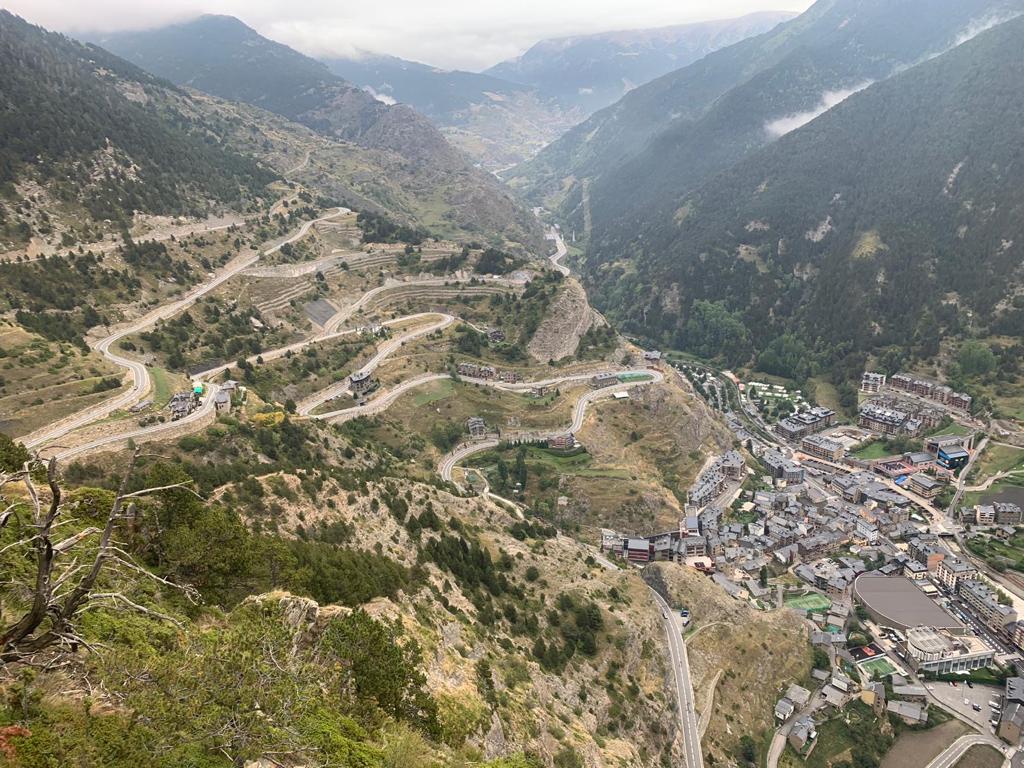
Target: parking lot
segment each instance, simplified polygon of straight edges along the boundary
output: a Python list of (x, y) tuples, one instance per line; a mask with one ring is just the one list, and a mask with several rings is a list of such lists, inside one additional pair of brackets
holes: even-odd
[[(975, 723), (981, 728), (983, 733), (991, 733), (990, 721), (994, 717), (994, 712), (989, 706), (989, 701), (1001, 697), (1002, 689), (996, 686), (983, 685), (975, 683), (971, 689), (963, 682), (959, 682), (954, 686), (947, 682), (935, 681), (925, 683), (928, 690), (945, 706)], [(975, 712), (972, 705), (980, 706), (980, 711)]]

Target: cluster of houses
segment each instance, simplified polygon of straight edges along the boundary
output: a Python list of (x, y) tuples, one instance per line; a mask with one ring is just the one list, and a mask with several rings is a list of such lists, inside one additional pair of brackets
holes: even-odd
[(186, 417), (196, 410), (200, 403), (202, 394), (202, 388), (200, 384), (196, 389), (177, 392), (171, 398), (167, 406), (171, 413), (171, 421), (177, 421)]
[(908, 392), (963, 411), (969, 411), (972, 403), (972, 397), (966, 393), (953, 391), (950, 387), (902, 373), (898, 373), (889, 378), (889, 386), (895, 389)]
[[(831, 558), (850, 546), (869, 551), (882, 536), (898, 538), (917, 532), (909, 520), (912, 503), (904, 496), (894, 492), (868, 472), (850, 474), (836, 473), (831, 479), (832, 499), (811, 484), (779, 482), (770, 490), (745, 491), (729, 511), (712, 504), (682, 519), (678, 529), (649, 535), (631, 536), (607, 530), (602, 534), (602, 548), (631, 562), (644, 563), (656, 560), (689, 561), (716, 572), (721, 587), (738, 598), (745, 590), (755, 597), (761, 596), (755, 579), (764, 565), (797, 566), (794, 572), (811, 586), (831, 594), (841, 594), (867, 566), (856, 558)], [(771, 450), (761, 456), (762, 463), (774, 462), (780, 455)], [(780, 471), (786, 472), (786, 460), (779, 460)], [(747, 522), (737, 520), (740, 513)]]
[[(1024, 523), (1021, 506), (1012, 502), (997, 502), (990, 504), (981, 504), (974, 507), (973, 514), (975, 524), (982, 526), (1016, 526)], [(1013, 536), (1013, 530), (1003, 532)]]
[(478, 364), (470, 362), (462, 362), (458, 364), (456, 369), (459, 376), (478, 379), (489, 380), (494, 380), (506, 383), (518, 383), (522, 380), (522, 376), (518, 372), (510, 370), (499, 370), (492, 366)]
[(782, 401), (790, 402), (798, 411), (810, 407), (800, 391), (790, 392), (785, 386), (756, 381), (750, 381), (743, 384), (742, 390), (747, 394), (748, 399), (756, 405), (763, 408), (775, 405)]
[[(190, 390), (186, 390), (175, 393), (171, 398), (167, 407), (171, 413), (171, 421), (177, 421), (190, 415), (200, 406), (205, 390), (205, 385), (198, 383)], [(236, 381), (229, 380), (218, 386), (213, 402), (216, 413), (220, 414), (230, 412), (232, 400), (236, 393), (244, 395), (246, 389)], [(152, 400), (138, 404), (142, 407), (133, 408), (130, 412), (135, 413), (151, 406)]]
[(917, 581), (930, 579), (949, 594), (958, 596), (988, 629), (1024, 650), (1024, 622), (1019, 621), (1016, 612), (1012, 606), (1003, 602), (998, 594), (981, 576), (974, 566), (953, 556), (935, 534), (920, 533), (909, 540), (907, 554), (894, 559), (878, 570), (881, 574), (902, 575)]
[(789, 722), (787, 742), (797, 754), (806, 757), (813, 749), (817, 734), (814, 712), (822, 708), (842, 709), (850, 701), (859, 699), (873, 709), (876, 714), (891, 713), (909, 725), (919, 725), (928, 721), (928, 693), (924, 686), (913, 684), (906, 678), (898, 674), (890, 675), (889, 695), (885, 683), (875, 680), (858, 682), (840, 671), (814, 669), (811, 678), (819, 685), (815, 693), (797, 684), (791, 684), (776, 704), (774, 714), (779, 723)]

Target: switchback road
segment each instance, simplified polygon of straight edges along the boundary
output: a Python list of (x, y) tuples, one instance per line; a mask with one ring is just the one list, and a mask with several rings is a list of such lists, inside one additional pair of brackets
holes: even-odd
[[(621, 371), (604, 371), (604, 373), (614, 373), (618, 375), (625, 375), (643, 373), (652, 377), (646, 380), (626, 382), (615, 386), (589, 391), (580, 396), (573, 407), (572, 420), (568, 427), (546, 432), (529, 432), (530, 439), (544, 439), (570, 433), (574, 434), (582, 428), (588, 406), (596, 400), (637, 386), (650, 384), (662, 381), (664, 377), (660, 371), (649, 369), (629, 369)], [(485, 440), (461, 445), (441, 459), (438, 470), (443, 480), (451, 481), (453, 470), (457, 463), (474, 454), (488, 450), (498, 445), (498, 440)], [(548, 384), (554, 384), (580, 380), (580, 375), (546, 380)], [(474, 379), (473, 383), (502, 388), (500, 382)], [(508, 433), (505, 439), (515, 440), (521, 437), (516, 433)], [(529, 387), (537, 384), (524, 383)]]
[(149, 391), (151, 384), (148, 371), (143, 363), (121, 355), (111, 349), (115, 343), (128, 336), (146, 329), (160, 320), (172, 317), (193, 304), (202, 297), (256, 262), (263, 256), (274, 253), (286, 244), (294, 242), (305, 236), (313, 225), (321, 221), (329, 220), (348, 213), (348, 209), (337, 209), (330, 213), (302, 224), (296, 232), (255, 254), (236, 258), (211, 279), (194, 287), (178, 299), (155, 309), (138, 319), (122, 326), (106, 337), (93, 344), (94, 349), (116, 365), (127, 370), (132, 377), (132, 385), (130, 389), (58, 422), (47, 426), (27, 436), (23, 442), (30, 449), (39, 447), (62, 437), (74, 430), (106, 417), (115, 411), (136, 403)]
[(557, 229), (552, 228), (546, 238), (555, 242), (556, 248), (556, 252), (548, 258), (553, 267), (567, 277), (572, 273), (569, 268), (560, 263), (562, 258), (567, 255), (568, 251), (563, 238)]

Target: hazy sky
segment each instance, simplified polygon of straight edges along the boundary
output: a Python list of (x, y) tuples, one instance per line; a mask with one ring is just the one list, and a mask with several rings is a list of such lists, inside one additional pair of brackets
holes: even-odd
[(187, 19), (204, 12), (235, 15), (263, 34), (312, 55), (348, 54), (358, 49), (387, 53), (449, 68), (479, 69), (516, 55), (541, 38), (602, 31), (657, 26), (736, 16), (759, 10), (805, 10), (811, 0), (537, 0), (0, 0), (0, 6), (43, 26), (65, 32), (106, 31), (149, 27)]

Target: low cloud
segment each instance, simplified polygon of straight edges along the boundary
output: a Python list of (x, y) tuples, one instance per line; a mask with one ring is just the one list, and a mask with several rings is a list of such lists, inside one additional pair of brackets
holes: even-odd
[(994, 27), (1011, 20), (1020, 15), (1019, 13), (1007, 12), (994, 13), (972, 21), (968, 25), (957, 37), (953, 46), (958, 46), (972, 39), (978, 35)]
[(469, 3), (464, 0), (382, 0), (376, 3), (340, 2), (336, 0), (72, 0), (3, 0), (2, 6), (38, 24), (67, 33), (94, 34), (151, 27), (184, 20), (206, 12), (235, 15), (262, 34), (315, 57), (357, 57), (361, 52), (386, 53), (447, 68), (480, 69), (521, 53), (540, 39), (620, 29), (652, 27), (715, 18), (728, 18), (759, 10), (805, 10), (811, 0), (688, 0), (684, 3), (670, 3), (663, 0), (636, 0), (628, 5), (615, 0), (494, 0), (484, 3)]
[(369, 86), (365, 86), (364, 90), (372, 96), (378, 101), (390, 106), (397, 104), (397, 100), (388, 94), (381, 93)]
[(852, 95), (868, 87), (873, 81), (865, 81), (851, 88), (838, 90), (831, 90), (823, 92), (820, 102), (813, 109), (790, 114), (765, 123), (765, 130), (770, 138), (775, 139), (785, 135), (805, 125), (839, 104)]

